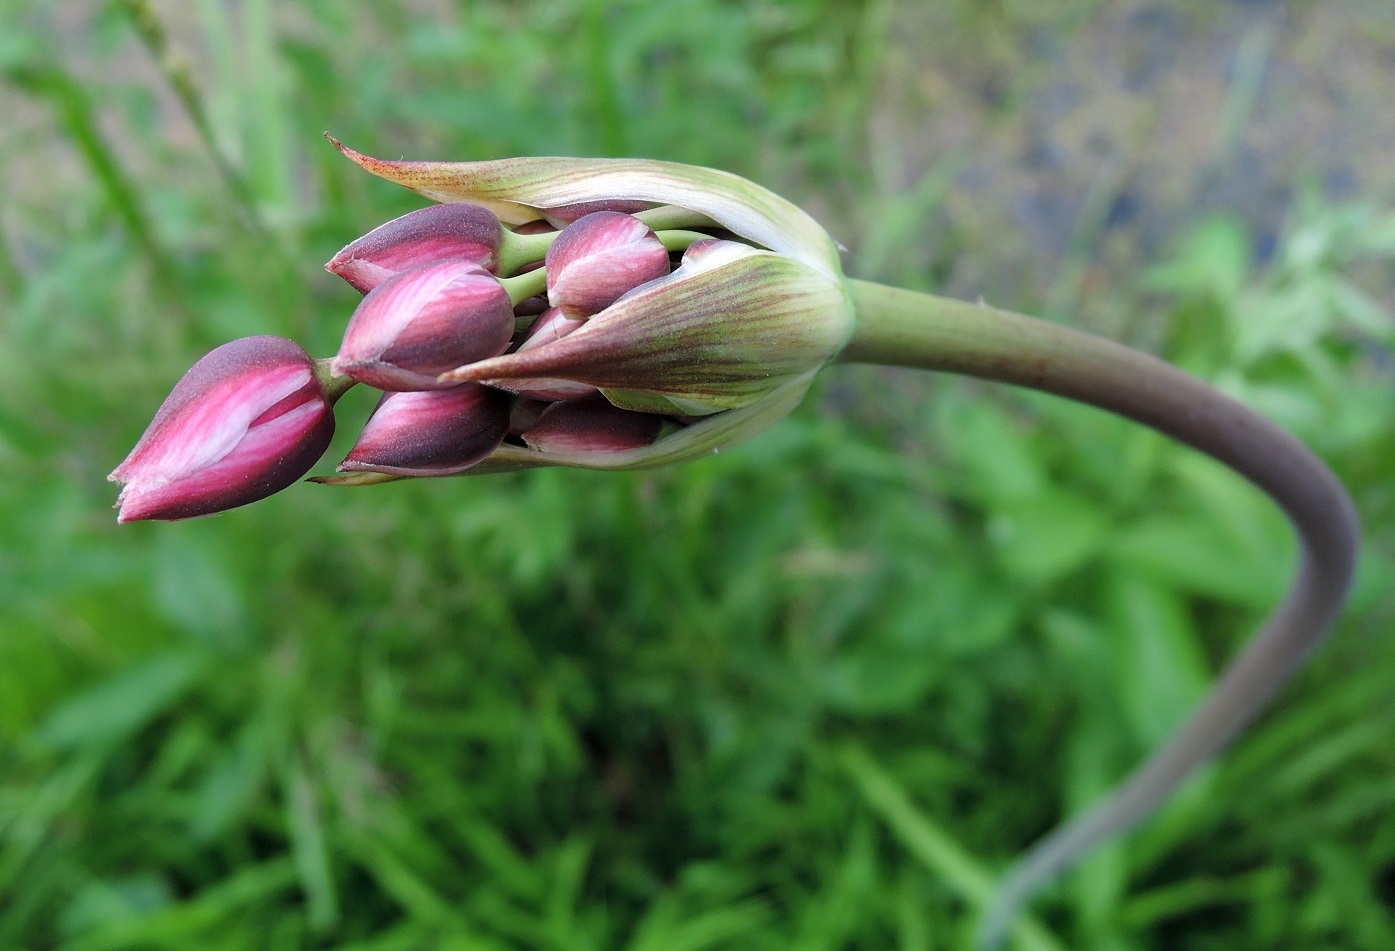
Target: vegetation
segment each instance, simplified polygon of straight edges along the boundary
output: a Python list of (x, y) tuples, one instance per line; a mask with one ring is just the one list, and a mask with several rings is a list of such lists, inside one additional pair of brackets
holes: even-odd
[[(1035, 837), (1101, 793), (1167, 735), (1285, 587), (1294, 550), (1280, 515), (1233, 475), (1151, 434), (1081, 406), (948, 378), (855, 367), (832, 368), (796, 415), (747, 446), (680, 469), (612, 475), (560, 470), (337, 491), (308, 484), (212, 520), (116, 527), (105, 482), (184, 367), (226, 338), (280, 332), (332, 353), (356, 295), (318, 268), (346, 241), (421, 202), (363, 174), (317, 137), (324, 128), (370, 154), (427, 158), (631, 153), (731, 168), (808, 206), (853, 248), (850, 272), (930, 290), (964, 278), (958, 259), (1030, 251), (954, 222), (959, 159), (904, 175), (876, 136), (919, 121), (883, 90), (903, 30), (932, 28), (895, 4), (825, 0), (410, 3), (0, 3), (4, 181), (0, 195), (0, 569), (0, 948), (667, 951), (963, 948), (997, 872)], [(1102, 225), (1076, 228), (1066, 257), (1019, 262), (1052, 277), (993, 287), (1029, 313), (1082, 304), (1086, 324), (1163, 354), (1278, 419), (1324, 455), (1351, 487), (1368, 526), (1361, 582), (1340, 631), (1254, 730), (1141, 831), (1097, 854), (1035, 905), (1036, 948), (1389, 948), (1395, 935), (1395, 704), (1395, 475), (1392, 293), (1395, 217), (1374, 199), (1339, 203), (1315, 185), (1285, 207), (1276, 241), (1224, 210), (1175, 209), (1167, 251), (1120, 260)], [(946, 3), (953, 34), (1001, 64), (1042, 34), (1045, 12)], [(372, 398), (350, 393), (332, 457), (339, 459)], [(1041, 4), (1071, 30), (1099, 3)], [(998, 89), (985, 107), (1009, 118), (1026, 93)]]

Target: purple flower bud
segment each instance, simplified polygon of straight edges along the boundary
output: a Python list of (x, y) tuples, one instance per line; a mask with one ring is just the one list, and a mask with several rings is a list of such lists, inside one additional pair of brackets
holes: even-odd
[(622, 452), (645, 447), (653, 443), (663, 429), (664, 421), (660, 416), (619, 409), (598, 395), (582, 399), (555, 403), (542, 413), (537, 422), (523, 432), (522, 439), (530, 448), (545, 452)]
[(178, 382), (131, 453), (107, 478), (124, 484), (118, 499), (118, 522), (150, 519), (173, 520), (210, 514), (256, 501), (283, 489), (307, 473), (327, 447), (335, 429), (331, 407), (308, 355), (295, 343), (278, 337), (260, 336), (229, 342), (206, 355)]
[(732, 243), (720, 239), (710, 238), (696, 241), (686, 248), (682, 257), (682, 264), (689, 267), (699, 266), (710, 255), (722, 255), (728, 253)]
[(409, 476), (446, 476), (464, 471), (492, 453), (503, 440), (510, 426), (510, 399), (505, 393), (477, 384), (467, 384), (446, 390), (411, 392), (385, 393), (353, 447), (337, 471), (370, 471)]
[(481, 267), (467, 261), (445, 261), (424, 265), (392, 276), (367, 294), (353, 314), (332, 367), (333, 372), (385, 390), (410, 391), (441, 388), (436, 376), (459, 365), (498, 354), (507, 347), (514, 330), (513, 306), (504, 287)]
[(527, 317), (540, 315), (549, 309), (547, 300), (545, 295), (535, 295), (520, 301), (514, 308), (515, 317)]
[(584, 325), (585, 321), (566, 317), (559, 308), (549, 308), (541, 314), (529, 327), (524, 334), (517, 350), (524, 350), (556, 341)]
[(503, 239), (503, 229), (497, 217), (485, 207), (465, 203), (449, 203), (422, 208), (384, 224), (346, 246), (325, 266), (326, 270), (343, 278), (358, 291), (365, 294), (396, 273), (424, 264), (447, 259), (467, 260), (490, 270), (494, 269), (496, 255)]
[(586, 215), (564, 229), (546, 252), (548, 297), (551, 304), (573, 319), (583, 319), (600, 312), (630, 290), (670, 273), (668, 252), (649, 227), (632, 216), (611, 211), (599, 211)]
[(526, 398), (522, 398), (515, 402), (511, 411), (507, 438), (518, 439), (526, 431), (536, 424), (542, 413), (552, 405), (549, 401)]
[[(523, 378), (507, 380), (488, 381), (489, 385), (523, 397), (548, 401), (570, 400), (596, 393), (596, 388), (590, 385), (557, 378)], [(551, 308), (538, 317), (527, 331), (522, 342), (514, 352), (521, 352), (556, 341), (582, 326), (585, 321), (569, 319), (558, 308)]]
[(628, 215), (656, 207), (656, 203), (636, 200), (597, 200), (553, 207), (542, 210), (551, 219), (567, 223), (573, 222), (585, 216), (601, 211), (619, 212)]

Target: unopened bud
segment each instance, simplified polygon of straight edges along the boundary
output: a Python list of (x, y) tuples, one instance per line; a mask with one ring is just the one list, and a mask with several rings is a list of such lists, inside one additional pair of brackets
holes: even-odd
[(373, 289), (358, 305), (332, 365), (333, 372), (388, 391), (439, 389), (438, 374), (466, 362), (499, 354), (508, 344), (515, 326), (511, 300), (500, 282), (477, 265), (463, 261), (445, 261), (418, 267), (395, 275)]
[(516, 439), (520, 438), (523, 433), (536, 424), (542, 413), (552, 404), (548, 401), (526, 398), (521, 398), (514, 403), (510, 415), (507, 438)]
[(469, 261), (489, 270), (494, 270), (496, 255), (504, 236), (504, 230), (497, 217), (486, 208), (466, 203), (449, 203), (423, 208), (383, 224), (345, 247), (324, 268), (342, 278), (364, 295), (393, 275), (420, 265), (448, 259)]
[(297, 344), (278, 337), (264, 336), (241, 339), (221, 346), (201, 359), (176, 385), (129, 456), (107, 478), (124, 484), (118, 499), (118, 521), (173, 520), (210, 514), (262, 499), (290, 485), (310, 469), (326, 449), (335, 430), (331, 406), (308, 355)]
[(548, 297), (551, 304), (572, 319), (583, 319), (600, 312), (630, 290), (669, 273), (669, 253), (648, 226), (632, 216), (612, 211), (598, 211), (584, 216), (566, 227), (551, 245), (546, 255)]
[(476, 384), (467, 384), (445, 390), (385, 393), (350, 452), (338, 467), (339, 472), (368, 471), (411, 476), (446, 476), (464, 471), (489, 455), (500, 445), (510, 426), (510, 398), (504, 393)]
[(544, 411), (536, 423), (522, 433), (522, 439), (530, 448), (545, 452), (612, 453), (641, 449), (652, 444), (662, 431), (665, 424), (661, 416), (619, 409), (598, 395), (592, 397), (553, 404)]
[(643, 201), (609, 200), (600, 200), (570, 204), (541, 210), (550, 220), (565, 223), (570, 223), (588, 215), (602, 211), (618, 212), (628, 215), (656, 207), (655, 203)]

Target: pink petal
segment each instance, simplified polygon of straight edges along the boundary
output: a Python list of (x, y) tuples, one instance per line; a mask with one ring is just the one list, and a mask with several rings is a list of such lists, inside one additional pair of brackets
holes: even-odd
[(356, 289), (365, 294), (392, 275), (419, 265), (445, 259), (461, 259), (492, 269), (503, 234), (502, 226), (494, 214), (481, 206), (463, 203), (431, 205), (383, 224), (344, 248), (324, 268), (343, 278)]

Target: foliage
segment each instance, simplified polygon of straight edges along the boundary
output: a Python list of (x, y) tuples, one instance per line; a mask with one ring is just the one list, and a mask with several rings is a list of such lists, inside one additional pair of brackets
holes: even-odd
[[(213, 520), (116, 528), (104, 482), (184, 366), (227, 337), (282, 332), (332, 352), (354, 296), (317, 269), (344, 241), (415, 203), (363, 175), (314, 137), (324, 127), (369, 153), (429, 157), (628, 152), (728, 167), (812, 203), (872, 209), (861, 121), (872, 105), (886, 5), (804, 0), (357, 5), (206, 2), (160, 21), (141, 3), (109, 3), (78, 24), (9, 3), (0, 61), (18, 112), (0, 148), (11, 171), (1, 196), (0, 500), (0, 947), (29, 948), (617, 949), (621, 950), (963, 948), (994, 873), (1064, 813), (1084, 806), (1164, 738), (1283, 589), (1294, 554), (1283, 522), (1263, 498), (1214, 465), (1096, 411), (966, 383), (865, 368), (832, 369), (809, 405), (757, 442), (682, 469), (616, 476), (564, 471), (332, 491), (309, 485)], [(1340, 634), (1253, 734), (1136, 835), (1101, 851), (1045, 898), (1025, 946), (1115, 948), (1388, 947), (1395, 932), (1391, 746), (1395, 689), (1395, 521), (1390, 293), (1395, 218), (1366, 206), (1335, 206), (1311, 194), (1264, 265), (1243, 225), (1223, 216), (1200, 217), (1174, 251), (1123, 291), (1168, 355), (1281, 420), (1322, 452), (1350, 483), (1369, 525), (1362, 583)], [(874, 276), (923, 286), (927, 277), (893, 254), (911, 226), (899, 216), (849, 211), (829, 223), (879, 249)], [(343, 431), (369, 407), (351, 394)]]

